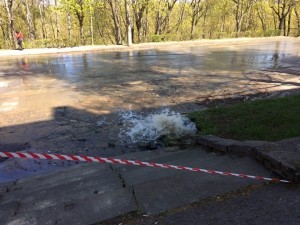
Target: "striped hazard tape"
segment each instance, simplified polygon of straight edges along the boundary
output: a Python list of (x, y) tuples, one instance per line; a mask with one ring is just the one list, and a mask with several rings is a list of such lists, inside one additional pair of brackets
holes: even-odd
[(149, 162), (144, 162), (136, 160), (131, 160), (111, 158), (97, 157), (86, 156), (66, 155), (57, 154), (35, 153), (13, 152), (0, 152), (0, 157), (18, 158), (31, 159), (57, 160), (79, 161), (88, 162), (109, 163), (116, 164), (133, 165), (138, 166), (142, 166), (162, 168), (170, 169), (183, 170), (195, 172), (201, 172), (211, 174), (217, 174), (227, 176), (233, 176), (242, 178), (246, 178), (260, 180), (275, 182), (292, 183), (292, 181), (285, 180), (274, 178), (269, 178), (261, 176), (248, 175), (229, 172), (223, 172), (214, 170), (210, 170), (198, 168), (194, 168), (183, 166), (178, 166), (174, 165), (164, 164)]

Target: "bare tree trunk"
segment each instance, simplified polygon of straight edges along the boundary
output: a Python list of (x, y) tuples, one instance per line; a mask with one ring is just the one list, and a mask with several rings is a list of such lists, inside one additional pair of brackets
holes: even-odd
[(157, 10), (156, 15), (156, 21), (155, 30), (155, 34), (160, 35), (168, 28), (169, 24), (169, 18), (172, 11), (174, 7), (177, 0), (166, 0), (161, 2), (164, 2), (164, 9), (162, 9), (166, 12), (163, 14), (160, 9)]
[(186, 2), (185, 2), (181, 5), (180, 14), (180, 18), (179, 16), (178, 21), (176, 25), (176, 33), (178, 32), (180, 27), (181, 27), (185, 17), (185, 12)]
[(72, 44), (72, 30), (71, 17), (69, 11), (67, 11), (67, 20), (68, 32), (68, 36), (69, 46), (73, 45)]
[(23, 0), (23, 3), (26, 9), (26, 22), (28, 30), (29, 37), (32, 42), (36, 37), (34, 28), (33, 24), (32, 15), (28, 2), (28, 0)]
[(0, 11), (0, 25), (2, 33), (3, 39), (5, 40), (6, 48), (10, 47), (9, 46), (8, 42), (7, 41), (7, 37), (3, 21), (2, 17), (3, 18), (1, 10)]
[(131, 4), (131, 0), (125, 0), (126, 17), (126, 21), (127, 37), (127, 42), (128, 46), (131, 46), (132, 44), (132, 28), (131, 17), (130, 8)]
[(108, 2), (111, 8), (113, 18), (115, 29), (114, 28), (115, 34), (115, 40), (117, 45), (121, 45), (122, 43), (121, 29), (119, 20), (118, 16), (118, 12), (116, 7), (116, 3), (120, 3), (119, 2), (118, 0), (108, 0)]
[(13, 12), (13, 8), (14, 0), (5, 0), (5, 6), (7, 15), (8, 23), (8, 33), (11, 47), (12, 46), (16, 46), (16, 39), (14, 33), (15, 29), (14, 28)]
[(285, 35), (284, 26), (285, 22), (285, 18), (283, 17), (282, 16), (279, 20), (279, 25), (280, 35), (283, 36)]
[[(53, 18), (51, 14), (49, 17), (49, 19), (52, 31), (53, 40), (55, 40), (56, 44), (57, 47), (59, 44), (59, 42), (56, 36), (56, 31), (55, 27), (56, 27), (55, 21), (53, 21)], [(48, 0), (48, 3), (46, 4), (50, 4), (50, 1), (52, 0)], [(52, 45), (52, 42), (51, 43)]]
[(239, 37), (242, 30), (242, 26), (243, 22), (245, 16), (251, 8), (255, 1), (253, 0), (232, 0), (235, 4), (235, 14), (236, 26), (236, 30), (237, 32), (236, 37)]
[(2, 18), (2, 14), (0, 10), (0, 24), (2, 33), (3, 39), (5, 42), (6, 49), (7, 48), (11, 47), (10, 46), (10, 42), (9, 38), (7, 34), (7, 32), (4, 25)]
[(287, 27), (286, 35), (289, 36), (290, 35), (291, 27), (291, 21), (292, 11), (291, 11), (288, 16), (288, 20)]
[(149, 26), (149, 20), (148, 16), (149, 16), (148, 12), (149, 12), (147, 8), (146, 13), (146, 18), (145, 22), (143, 26), (143, 40), (147, 42), (148, 41), (148, 37), (147, 39), (148, 36)]
[(94, 14), (91, 5), (90, 7), (90, 30), (91, 40), (91, 44), (94, 45), (94, 29), (93, 26), (94, 28), (93, 21), (93, 14)]
[(0, 25), (2, 33), (3, 39), (6, 39), (6, 34), (3, 22), (3, 19), (1, 18), (3, 18), (1, 10), (0, 11)]
[(297, 33), (297, 37), (298, 36), (300, 35), (300, 16), (296, 8), (294, 9), (297, 20), (297, 31), (298, 29)]
[(207, 14), (207, 10), (204, 14), (203, 26), (202, 31), (202, 38), (205, 39), (206, 37), (206, 26)]
[(162, 32), (162, 19), (160, 11), (157, 11), (156, 16), (156, 21), (155, 25), (156, 23), (155, 30), (155, 34), (160, 35)]
[(224, 31), (224, 27), (226, 19), (226, 15), (224, 15), (223, 14), (222, 19), (220, 30), (221, 35)]
[[(107, 45), (107, 43), (104, 37), (105, 35), (105, 31), (102, 26), (101, 26), (99, 22), (95, 21), (95, 25), (97, 29), (96, 30), (99, 35), (102, 39), (105, 45)], [(111, 40), (111, 36), (109, 34), (108, 36), (111, 41), (112, 44), (113, 42), (113, 40)]]
[(79, 29), (80, 35), (81, 45), (85, 45), (86, 41), (84, 33), (84, 28), (85, 10), (85, 1), (83, 0), (78, 0), (76, 4), (76, 6), (73, 10), (77, 18), (79, 25)]
[(45, 12), (44, 7), (45, 5), (44, 0), (40, 0), (39, 6), (39, 10), (42, 24), (42, 38), (45, 39), (47, 38), (46, 31), (45, 13), (44, 10)]
[[(59, 20), (58, 16), (59, 18), (57, 11), (55, 13), (55, 18), (56, 30), (56, 34), (58, 40), (60, 37), (60, 27)], [(55, 0), (55, 5), (57, 8), (58, 3), (57, 5), (57, 0)]]
[(193, 39), (194, 38), (195, 28), (196, 24), (195, 26), (195, 20), (192, 16), (192, 22), (190, 34), (190, 38)]
[(203, 9), (202, 0), (192, 0), (190, 4), (192, 9), (192, 20), (191, 25), (190, 38), (193, 39), (194, 37), (195, 29), (200, 20), (200, 19), (203, 15)]
[(250, 8), (246, 14), (245, 28), (247, 31), (252, 21), (251, 20), (254, 16), (253, 17), (251, 13), (252, 11), (252, 6), (251, 4)]
[(298, 2), (295, 0), (277, 0), (271, 7), (273, 11), (277, 16), (279, 21), (279, 25), (280, 35), (286, 35), (285, 24), (286, 19), (289, 13), (293, 10), (295, 6)]
[(277, 24), (276, 15), (274, 11), (272, 11), (273, 20), (274, 26), (274, 30), (277, 30)]
[(78, 17), (79, 26), (80, 30), (80, 34), (81, 44), (83, 45), (85, 44), (84, 31), (84, 21), (83, 17)]
[(133, 0), (132, 3), (134, 10), (135, 23), (137, 31), (138, 42), (141, 42), (142, 40), (142, 30), (144, 23), (144, 17), (145, 13), (148, 9), (149, 0), (142, 1), (142, 3), (138, 0)]
[(218, 38), (222, 38), (223, 36), (224, 31), (225, 33), (225, 27), (227, 16), (227, 15), (231, 14), (230, 13), (228, 9), (227, 11), (228, 7), (229, 2), (228, 1), (224, 1), (224, 3), (220, 5), (221, 7), (221, 19), (220, 34), (219, 33)]
[(263, 12), (259, 9), (257, 9), (258, 16), (261, 23), (261, 24), (263, 31), (266, 31), (267, 28), (266, 23), (266, 15), (263, 13), (265, 12)]

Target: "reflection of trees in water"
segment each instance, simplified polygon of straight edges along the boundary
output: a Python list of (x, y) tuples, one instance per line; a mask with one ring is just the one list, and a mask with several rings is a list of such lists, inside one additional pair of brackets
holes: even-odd
[[(274, 48), (274, 52), (272, 56), (273, 66), (272, 64), (273, 68), (277, 68), (280, 67), (281, 60), (285, 58), (286, 54), (285, 49), (289, 47), (285, 45), (287, 44), (285, 43), (283, 43), (279, 41), (278, 40), (275, 44)], [(295, 49), (299, 49), (298, 47)], [(298, 52), (297, 50), (296, 52)]]
[[(116, 79), (126, 79), (130, 78), (135, 79), (158, 76), (162, 72), (168, 75), (179, 75), (184, 72), (197, 73), (196, 71), (210, 70), (213, 71), (236, 71), (255, 70), (278, 67), (284, 54), (291, 51), (297, 42), (277, 41), (273, 41), (257, 45), (252, 44), (243, 46), (243, 44), (228, 44), (228, 46), (222, 45), (211, 48), (206, 46), (197, 46), (181, 48), (173, 47), (175, 48), (140, 50), (108, 52), (88, 52), (69, 54), (58, 54), (55, 56), (38, 56), (28, 58), (27, 64), (30, 64), (30, 70), (34, 73), (44, 74), (71, 81), (85, 81), (89, 78), (101, 77), (102, 81), (105, 79), (111, 80)], [(14, 66), (16, 69), (16, 59), (14, 59)], [(21, 65), (18, 58), (18, 69)], [(298, 50), (295, 48), (293, 54)]]
[(88, 69), (89, 67), (88, 61), (89, 62), (86, 54), (83, 54), (82, 57), (83, 67), (84, 69)]
[(276, 42), (275, 45), (275, 49), (272, 60), (273, 60), (274, 64), (273, 68), (274, 67), (275, 69), (278, 65), (279, 55), (279, 49), (280, 45), (279, 42)]

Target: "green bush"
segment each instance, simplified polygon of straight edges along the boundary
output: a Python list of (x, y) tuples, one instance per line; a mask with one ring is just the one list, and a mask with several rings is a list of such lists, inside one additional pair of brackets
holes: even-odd
[(151, 35), (150, 38), (150, 42), (162, 42), (164, 38), (162, 35)]

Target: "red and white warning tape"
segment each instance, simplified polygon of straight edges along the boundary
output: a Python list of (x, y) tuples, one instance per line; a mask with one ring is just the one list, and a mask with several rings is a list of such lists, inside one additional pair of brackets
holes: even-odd
[(198, 168), (194, 168), (183, 166), (178, 166), (174, 165), (164, 164), (149, 162), (144, 162), (135, 160), (117, 159), (113, 158), (95, 157), (85, 156), (67, 155), (55, 154), (35, 153), (13, 152), (0, 152), (0, 157), (19, 158), (35, 159), (58, 160), (78, 161), (89, 162), (107, 163), (131, 165), (142, 166), (154, 167), (171, 169), (184, 170), (195, 172), (201, 172), (211, 174), (217, 174), (227, 176), (233, 176), (243, 178), (247, 178), (260, 180), (264, 180), (274, 182), (292, 183), (292, 181), (278, 179), (274, 178), (270, 178), (259, 176), (248, 175), (244, 174), (240, 174), (229, 172), (224, 172), (213, 170), (202, 169)]

